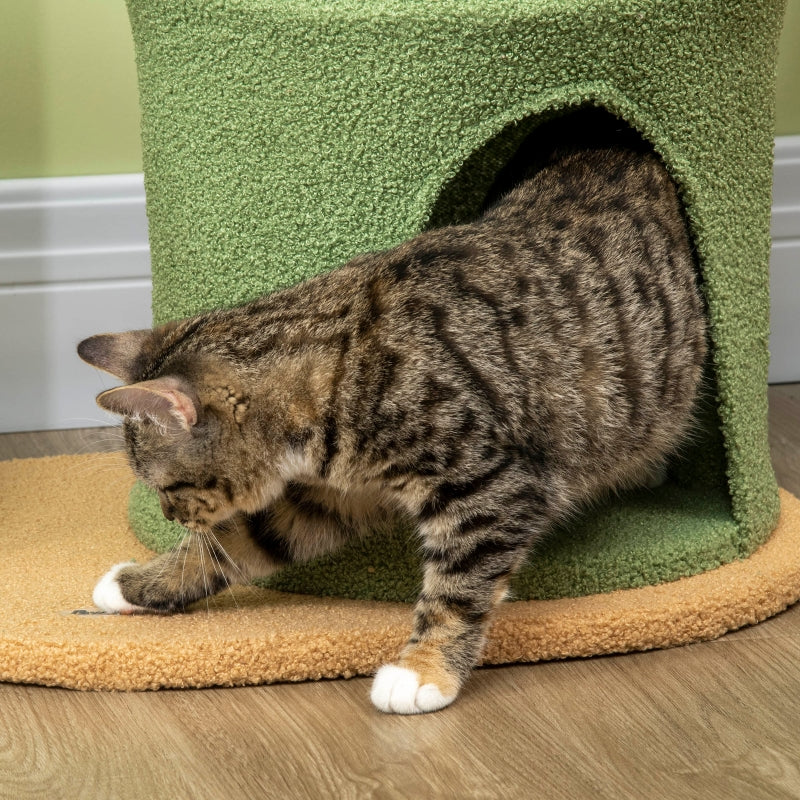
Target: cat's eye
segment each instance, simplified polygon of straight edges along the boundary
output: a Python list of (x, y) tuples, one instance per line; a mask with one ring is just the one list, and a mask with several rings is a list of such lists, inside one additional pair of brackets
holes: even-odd
[(194, 489), (195, 487), (193, 483), (182, 481), (177, 481), (162, 488), (158, 491), (165, 493), (175, 492), (184, 489)]

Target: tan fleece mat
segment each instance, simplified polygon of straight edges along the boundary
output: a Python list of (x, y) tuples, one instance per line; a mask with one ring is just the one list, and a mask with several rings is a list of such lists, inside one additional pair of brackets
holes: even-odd
[[(90, 596), (95, 582), (112, 564), (128, 559), (146, 560), (150, 555), (128, 529), (126, 507), (132, 477), (120, 454), (53, 457), (0, 463), (0, 680), (77, 688), (135, 690), (174, 687), (226, 686), (368, 674), (396, 654), (410, 631), (412, 610), (406, 605), (301, 596), (245, 587), (196, 605), (191, 613), (174, 616), (110, 616), (72, 612), (92, 609)], [(485, 655), (485, 663), (532, 661), (659, 648), (712, 638), (776, 614), (800, 598), (800, 501), (781, 491), (782, 517), (771, 539), (751, 557), (707, 573), (668, 584), (574, 599), (505, 603), (496, 616)]]

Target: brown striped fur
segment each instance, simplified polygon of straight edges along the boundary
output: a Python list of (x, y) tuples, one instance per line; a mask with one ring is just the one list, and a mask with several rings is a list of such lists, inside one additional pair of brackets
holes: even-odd
[(706, 354), (704, 310), (676, 188), (657, 157), (643, 148), (612, 147), (560, 152), (473, 223), (428, 231), (386, 252), (360, 256), (338, 270), (235, 309), (215, 311), (148, 331), (93, 337), (79, 345), (82, 358), (122, 378), (127, 384), (99, 395), (99, 404), (122, 415), (131, 463), (138, 477), (160, 493), (164, 513), (194, 531), (173, 553), (119, 571), (118, 582), (125, 600), (138, 607), (172, 612), (224, 587), (330, 551), (389, 512), (410, 515), (417, 523), (425, 565), (412, 635), (399, 663), (452, 700), (479, 657), (493, 606), (502, 599), (510, 575), (536, 541), (558, 521), (603, 492), (649, 482), (686, 436)]

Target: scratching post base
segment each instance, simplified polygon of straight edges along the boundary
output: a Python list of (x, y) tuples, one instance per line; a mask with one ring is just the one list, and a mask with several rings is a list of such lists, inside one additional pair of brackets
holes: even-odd
[[(87, 603), (95, 583), (111, 564), (127, 559), (145, 560), (152, 555), (131, 534), (125, 516), (125, 498), (133, 479), (122, 457), (104, 457), (103, 470), (97, 470), (93, 455), (0, 462), (0, 506), (6, 557), (0, 561), (0, 585), (16, 588), (5, 597), (0, 634), (0, 680), (80, 689), (133, 690), (241, 685), (371, 674), (381, 664), (392, 659), (406, 641), (412, 620), (412, 608), (405, 604), (305, 596), (252, 587), (238, 587), (176, 616), (110, 616), (72, 613), (77, 610), (94, 611)], [(782, 491), (780, 520), (769, 540), (750, 557), (676, 582), (573, 599), (505, 603), (499, 608), (482, 660), (486, 664), (525, 662), (660, 648), (713, 638), (778, 613), (800, 597), (800, 500)], [(41, 485), (49, 486), (49, 502), (40, 503)]]

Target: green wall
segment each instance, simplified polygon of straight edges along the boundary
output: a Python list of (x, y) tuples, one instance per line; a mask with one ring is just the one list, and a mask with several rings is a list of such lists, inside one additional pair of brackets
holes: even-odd
[(123, 0), (0, 0), (0, 178), (35, 177), (136, 172), (141, 170), (137, 92), (133, 48)]
[(777, 114), (777, 135), (800, 134), (800, 0), (788, 0), (787, 10), (784, 22), (784, 27), (779, 46)]
[[(123, 0), (0, 0), (0, 178), (35, 177), (136, 172), (141, 170), (136, 83), (132, 46)], [(800, 0), (788, 0), (788, 8), (780, 49), (778, 83), (777, 134), (800, 134)]]

